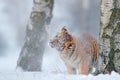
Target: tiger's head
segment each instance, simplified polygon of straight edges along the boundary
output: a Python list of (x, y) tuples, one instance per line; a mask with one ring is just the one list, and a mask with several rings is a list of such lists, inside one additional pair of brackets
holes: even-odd
[(68, 33), (66, 28), (62, 28), (60, 32), (58, 32), (56, 36), (52, 39), (50, 41), (50, 46), (53, 48), (55, 48), (59, 51), (63, 51), (66, 47), (70, 47), (71, 45), (72, 38), (70, 34)]

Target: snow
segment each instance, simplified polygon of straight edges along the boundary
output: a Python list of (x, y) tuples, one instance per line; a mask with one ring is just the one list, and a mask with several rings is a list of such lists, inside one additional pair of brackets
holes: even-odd
[[(65, 73), (66, 72), (66, 68), (63, 61), (61, 59), (58, 53), (55, 49), (51, 49), (49, 45), (48, 46), (45, 51), (43, 59), (42, 70), (42, 71), (47, 72), (45, 71), (49, 72), (60, 73)], [(48, 60), (49, 60), (49, 61), (48, 62)]]
[(95, 76), (91, 75), (91, 74), (87, 76), (85, 75), (74, 75), (62, 74), (58, 73), (60, 74), (53, 74), (45, 72), (39, 72), (41, 73), (35, 72), (30, 73), (26, 72), (27, 73), (20, 72), (22, 73), (18, 72), (20, 73), (15, 72), (13, 73), (0, 73), (0, 80), (120, 80), (120, 75), (114, 72), (111, 73), (111, 75), (106, 74), (106, 75), (101, 74), (97, 76)]

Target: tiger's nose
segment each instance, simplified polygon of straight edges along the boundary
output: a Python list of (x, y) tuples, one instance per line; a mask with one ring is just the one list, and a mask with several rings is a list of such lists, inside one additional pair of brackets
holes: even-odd
[(49, 44), (53, 49), (53, 40), (50, 39)]
[(53, 42), (53, 40), (51, 38), (49, 42), (51, 45)]

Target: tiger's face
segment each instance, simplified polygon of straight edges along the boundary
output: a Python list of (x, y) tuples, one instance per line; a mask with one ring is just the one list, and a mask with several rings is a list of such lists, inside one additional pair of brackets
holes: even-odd
[(54, 38), (50, 40), (50, 46), (53, 48), (55, 48), (59, 51), (63, 51), (66, 46), (65, 45), (66, 42), (71, 41), (71, 36), (68, 34), (67, 29), (63, 28), (62, 28), (60, 32), (58, 33), (57, 34)]

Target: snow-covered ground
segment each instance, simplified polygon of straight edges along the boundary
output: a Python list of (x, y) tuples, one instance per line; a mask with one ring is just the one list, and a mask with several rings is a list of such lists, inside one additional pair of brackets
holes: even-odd
[(97, 76), (95, 76), (91, 75), (91, 74), (87, 76), (85, 75), (74, 75), (60, 74), (54, 74), (42, 72), (40, 73), (35, 72), (31, 73), (21, 73), (23, 72), (19, 73), (16, 72), (12, 73), (0, 73), (0, 80), (120, 80), (120, 75), (114, 72), (113, 71), (111, 75), (106, 74), (106, 75), (101, 74)]

